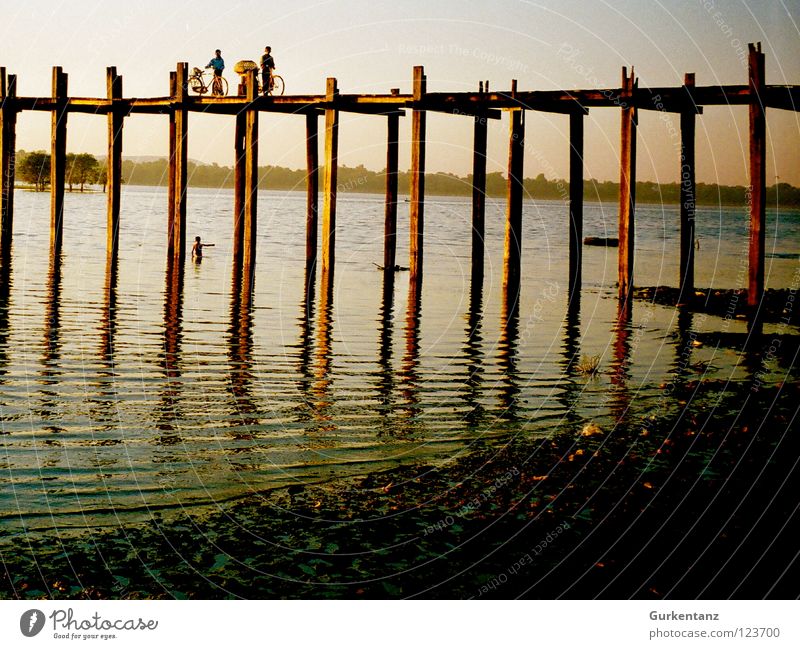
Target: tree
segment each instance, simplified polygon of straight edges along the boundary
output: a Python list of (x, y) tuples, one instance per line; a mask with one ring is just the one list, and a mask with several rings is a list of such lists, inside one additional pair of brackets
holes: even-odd
[(80, 191), (84, 192), (84, 185), (94, 181), (97, 176), (99, 165), (97, 160), (93, 155), (86, 153), (68, 154), (67, 159), (67, 164), (66, 177), (71, 192), (73, 183), (80, 184)]
[(93, 182), (102, 186), (104, 194), (106, 191), (108, 180), (108, 171), (107, 166), (103, 165), (98, 165), (97, 171)]
[(65, 179), (67, 183), (70, 194), (73, 190), (73, 186), (74, 182), (73, 175), (73, 170), (75, 166), (76, 154), (72, 153), (67, 153), (65, 162), (66, 164), (65, 175)]
[(46, 187), (50, 182), (50, 155), (40, 151), (28, 153), (20, 162), (17, 167), (17, 172), (22, 181), (29, 183), (35, 186), (36, 191), (44, 191)]

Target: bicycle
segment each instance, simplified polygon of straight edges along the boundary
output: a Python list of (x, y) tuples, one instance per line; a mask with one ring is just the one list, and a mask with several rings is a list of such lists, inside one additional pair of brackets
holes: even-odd
[(224, 77), (214, 75), (213, 72), (206, 72), (197, 67), (194, 67), (188, 81), (189, 88), (197, 94), (202, 96), (210, 91), (212, 96), (227, 96), (228, 92), (228, 85), (227, 81)]
[[(284, 94), (285, 86), (283, 78), (278, 75), (271, 75), (271, 87), (267, 94), (273, 96), (280, 96)], [(259, 94), (263, 94), (263, 87), (259, 74), (258, 89)]]

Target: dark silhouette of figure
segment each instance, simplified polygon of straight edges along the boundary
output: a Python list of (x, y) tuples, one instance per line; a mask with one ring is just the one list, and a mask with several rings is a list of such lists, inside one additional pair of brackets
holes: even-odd
[(192, 248), (192, 258), (196, 261), (201, 261), (203, 256), (203, 247), (214, 247), (216, 244), (201, 243), (201, 236), (195, 236), (195, 242)]
[(264, 53), (261, 58), (262, 91), (266, 96), (273, 88), (272, 72), (275, 68), (275, 63), (271, 53), (271, 47), (266, 45)]

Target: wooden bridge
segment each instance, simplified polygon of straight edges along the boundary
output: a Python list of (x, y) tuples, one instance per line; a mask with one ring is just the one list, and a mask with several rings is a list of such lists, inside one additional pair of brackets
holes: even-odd
[(256, 255), (259, 112), (298, 114), (306, 119), (307, 165), (306, 268), (314, 268), (317, 260), (319, 175), (318, 144), (320, 115), (324, 115), (324, 146), (321, 260), (322, 276), (333, 275), (335, 252), (338, 136), (338, 115), (345, 111), (386, 117), (387, 141), (384, 266), (390, 274), (396, 262), (397, 179), (399, 118), (412, 111), (409, 264), (413, 293), (418, 296), (423, 276), (426, 113), (432, 111), (472, 118), (474, 125), (472, 232), (472, 284), (483, 280), (487, 123), (507, 110), (510, 115), (504, 285), (518, 288), (520, 275), (525, 110), (568, 114), (570, 139), (569, 206), (569, 293), (579, 292), (581, 278), (584, 118), (590, 108), (617, 108), (621, 114), (619, 226), (619, 296), (622, 304), (629, 305), (633, 285), (637, 122), (638, 110), (666, 111), (680, 114), (681, 157), (680, 253), (680, 288), (685, 298), (694, 290), (695, 152), (695, 121), (705, 105), (740, 105), (749, 107), (750, 225), (748, 303), (755, 314), (764, 291), (766, 108), (798, 111), (800, 86), (766, 85), (764, 55), (759, 44), (749, 46), (749, 73), (747, 85), (696, 86), (694, 74), (686, 74), (683, 86), (640, 88), (632, 70), (623, 69), (620, 88), (549, 91), (520, 91), (515, 80), (506, 92), (490, 92), (486, 81), (477, 92), (428, 93), (423, 67), (414, 67), (412, 94), (401, 94), (396, 88), (387, 94), (351, 95), (340, 93), (335, 79), (328, 78), (325, 95), (258, 96), (256, 70), (242, 76), (237, 97), (190, 97), (187, 63), (179, 63), (170, 76), (170, 95), (156, 98), (123, 98), (122, 78), (114, 67), (106, 68), (107, 94), (105, 98), (69, 97), (67, 75), (60, 67), (53, 68), (51, 97), (21, 97), (16, 94), (16, 77), (0, 67), (1, 230), (0, 255), (10, 255), (14, 198), (16, 117), (20, 111), (46, 111), (52, 114), (50, 187), (51, 195), (51, 252), (61, 252), (68, 115), (73, 112), (106, 115), (108, 132), (108, 171), (107, 246), (109, 260), (116, 260), (118, 250), (124, 117), (135, 113), (166, 114), (169, 118), (168, 254), (171, 267), (182, 266), (186, 249), (188, 112), (235, 115), (234, 264), (251, 283)]

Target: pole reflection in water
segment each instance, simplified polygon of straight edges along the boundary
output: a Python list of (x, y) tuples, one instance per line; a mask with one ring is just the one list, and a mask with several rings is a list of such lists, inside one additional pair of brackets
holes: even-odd
[(518, 398), (520, 394), (518, 364), (519, 311), (520, 291), (520, 279), (518, 274), (510, 273), (503, 287), (501, 309), (500, 336), (498, 344), (498, 365), (502, 375), (498, 393), (502, 417), (510, 419), (516, 419), (518, 406)]
[(766, 338), (763, 334), (764, 315), (762, 311), (765, 307), (763, 297), (761, 303), (754, 309), (749, 310), (747, 324), (747, 332), (744, 338), (741, 356), (741, 362), (747, 374), (747, 380), (751, 385), (751, 390), (756, 391), (760, 388), (762, 380), (767, 371), (765, 353), (769, 345)]
[(104, 303), (102, 315), (101, 332), (101, 355), (108, 371), (113, 373), (114, 353), (114, 342), (116, 330), (116, 322), (118, 263), (117, 256), (110, 256), (107, 261), (106, 271)]
[(760, 344), (763, 332), (764, 316), (763, 309), (765, 308), (762, 297), (762, 303), (754, 310), (749, 311), (747, 320), (748, 342), (756, 346)]
[(182, 441), (177, 432), (179, 422), (184, 418), (179, 408), (181, 392), (181, 353), (182, 331), (182, 312), (184, 269), (180, 260), (173, 260), (172, 256), (168, 256), (165, 291), (164, 316), (164, 343), (161, 358), (161, 365), (165, 380), (158, 409), (158, 429), (163, 433), (158, 440), (160, 444), (171, 445)]
[(562, 346), (562, 359), (561, 364), (564, 375), (563, 388), (560, 398), (566, 409), (568, 421), (576, 421), (580, 419), (576, 413), (576, 408), (580, 400), (582, 385), (575, 380), (578, 376), (577, 366), (580, 359), (580, 290), (570, 290), (567, 299), (567, 309), (564, 324), (564, 334)]
[(228, 334), (228, 353), (230, 364), (230, 392), (232, 396), (232, 403), (234, 420), (241, 424), (244, 430), (237, 430), (234, 434), (234, 439), (252, 439), (253, 435), (249, 427), (258, 424), (257, 407), (253, 400), (252, 387), (254, 379), (252, 353), (253, 344), (252, 327), (252, 293), (249, 289), (253, 282), (245, 277), (238, 260), (234, 258), (232, 266), (232, 284), (231, 288), (230, 323)]
[[(115, 338), (117, 326), (117, 293), (118, 261), (116, 255), (109, 255), (107, 259), (104, 292), (104, 301), (101, 314), (100, 333), (100, 352), (101, 366), (97, 372), (98, 398), (90, 400), (96, 407), (92, 407), (92, 416), (105, 425), (100, 430), (113, 430), (119, 421), (115, 380), (117, 375), (115, 368)], [(119, 440), (104, 440), (106, 444), (113, 443)]]
[(10, 326), (10, 298), (12, 279), (11, 265), (12, 265), (10, 253), (4, 255), (0, 255), (0, 382), (7, 372), (8, 359), (8, 345)]
[(754, 326), (748, 322), (748, 331), (744, 336), (744, 340), (740, 357), (742, 366), (746, 373), (746, 381), (750, 384), (752, 392), (758, 392), (767, 373), (766, 353), (770, 343), (770, 337), (764, 336), (761, 324), (756, 321)]
[(467, 325), (465, 332), (466, 336), (465, 344), (462, 349), (467, 361), (467, 377), (464, 383), (463, 397), (468, 409), (465, 419), (468, 424), (473, 426), (479, 423), (484, 412), (484, 409), (479, 400), (482, 392), (484, 369), (483, 365), (482, 304), (482, 266), (478, 272), (476, 265), (473, 269), (471, 280), (468, 312), (466, 317)]
[(44, 429), (56, 433), (64, 430), (57, 422), (61, 420), (58, 412), (59, 400), (59, 394), (50, 386), (56, 386), (59, 382), (61, 371), (58, 365), (61, 351), (60, 328), (61, 293), (62, 283), (62, 254), (60, 250), (54, 248), (51, 252), (48, 275), (48, 288), (45, 314), (42, 367), (40, 383), (44, 386), (41, 390), (42, 398), (40, 415), (44, 425)]
[(409, 282), (409, 288), (405, 327), (405, 351), (398, 374), (401, 393), (407, 405), (404, 409), (405, 416), (396, 433), (398, 438), (409, 438), (414, 434), (419, 416), (423, 412), (420, 405), (419, 388), (420, 375), (418, 370), (420, 347), (421, 286), (419, 278), (412, 277)]
[(631, 397), (628, 385), (630, 377), (630, 363), (631, 343), (630, 345), (632, 311), (630, 305), (631, 299), (618, 302), (618, 312), (617, 319), (614, 329), (613, 358), (611, 368), (612, 372), (610, 379), (612, 385), (610, 405), (610, 410), (617, 423), (621, 422), (626, 415), (631, 402)]
[(319, 432), (336, 430), (336, 426), (332, 420), (330, 409), (333, 404), (331, 392), (331, 387), (333, 380), (331, 376), (332, 356), (333, 300), (333, 268), (323, 269), (321, 275), (320, 299), (317, 328), (317, 340), (316, 361), (313, 374), (315, 379), (311, 391), (314, 418), (319, 422), (315, 430)]
[(307, 422), (312, 419), (313, 405), (313, 400), (311, 392), (314, 380), (314, 375), (312, 367), (314, 335), (315, 300), (316, 282), (316, 270), (314, 262), (306, 265), (304, 280), (303, 297), (300, 305), (301, 314), (298, 319), (300, 331), (298, 346), (298, 363), (297, 382), (303, 401), (303, 407), (297, 409), (297, 422)]
[(675, 357), (672, 382), (673, 387), (681, 386), (685, 384), (691, 362), (694, 336), (692, 335), (693, 315), (685, 306), (678, 306)]
[(382, 434), (391, 434), (393, 427), (391, 423), (392, 419), (394, 401), (393, 394), (395, 381), (392, 362), (394, 317), (393, 313), (394, 299), (394, 282), (395, 274), (393, 269), (385, 268), (383, 274), (382, 298), (378, 321), (379, 322), (378, 375), (377, 388), (379, 405), (378, 410), (382, 416)]

